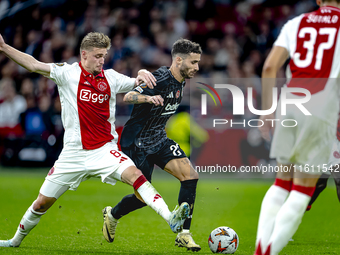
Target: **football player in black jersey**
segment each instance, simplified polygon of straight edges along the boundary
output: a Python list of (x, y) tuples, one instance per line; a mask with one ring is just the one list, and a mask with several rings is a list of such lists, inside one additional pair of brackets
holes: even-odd
[[(152, 73), (157, 80), (157, 84), (153, 89), (149, 89), (145, 84), (141, 84), (132, 91), (126, 94), (124, 98), (125, 102), (135, 104), (129, 120), (125, 125), (121, 137), (121, 143), (122, 151), (129, 156), (150, 182), (152, 173), (155, 164), (174, 176), (181, 182), (181, 186), (178, 198), (178, 203), (187, 202), (190, 206), (191, 211), (189, 217), (184, 223), (182, 232), (178, 234), (174, 244), (192, 251), (198, 251), (202, 248), (195, 243), (189, 231), (191, 222), (191, 218), (194, 206), (197, 182), (199, 177), (184, 152), (177, 143), (167, 137), (165, 130), (165, 125), (168, 120), (176, 111), (182, 99), (185, 83), (185, 79), (193, 78), (195, 74), (199, 69), (198, 64), (200, 60), (202, 51), (200, 45), (185, 39), (179, 39), (174, 44), (172, 50), (172, 64), (170, 68), (166, 67), (162, 67)], [(124, 197), (110, 212), (116, 221), (130, 212), (143, 207), (146, 205), (140, 198), (138, 194), (131, 194)]]

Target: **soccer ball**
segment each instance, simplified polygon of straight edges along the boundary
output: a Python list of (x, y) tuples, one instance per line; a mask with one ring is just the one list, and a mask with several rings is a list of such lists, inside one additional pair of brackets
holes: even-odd
[(237, 233), (232, 229), (228, 227), (218, 227), (212, 231), (209, 237), (208, 242), (210, 248), (213, 253), (229, 254), (233, 254), (237, 249), (239, 245), (239, 239)]

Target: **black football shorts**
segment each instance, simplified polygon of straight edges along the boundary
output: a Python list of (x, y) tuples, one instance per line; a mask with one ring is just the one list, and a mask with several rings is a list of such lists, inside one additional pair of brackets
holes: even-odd
[(159, 145), (152, 148), (147, 149), (143, 148), (138, 148), (137, 146), (133, 145), (127, 148), (122, 148), (122, 150), (126, 155), (130, 157), (135, 164), (138, 169), (140, 169), (147, 179), (149, 181), (151, 181), (151, 178), (154, 167), (155, 164), (164, 170), (166, 164), (173, 159), (185, 158), (187, 157), (185, 153), (176, 142), (168, 138), (164, 142)]

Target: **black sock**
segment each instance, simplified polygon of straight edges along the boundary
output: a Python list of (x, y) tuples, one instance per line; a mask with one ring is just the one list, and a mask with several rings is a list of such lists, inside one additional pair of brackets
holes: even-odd
[(194, 205), (196, 194), (196, 190), (198, 179), (195, 179), (191, 180), (181, 181), (181, 186), (178, 199), (179, 206), (182, 202), (186, 202), (189, 204), (190, 208), (190, 215), (188, 219), (184, 222), (183, 229), (190, 229), (192, 215), (194, 207)]
[(321, 175), (316, 185), (316, 187), (310, 202), (308, 206), (311, 206), (315, 201), (321, 192), (326, 188), (329, 175), (325, 174)]
[[(332, 176), (334, 177), (335, 185), (336, 183), (337, 194), (339, 202), (340, 202), (340, 178), (336, 176)], [(339, 175), (339, 173), (336, 174)]]
[(340, 186), (339, 182), (336, 186), (338, 199), (340, 203)]
[(141, 208), (145, 206), (146, 206), (146, 204), (140, 201), (135, 195), (136, 194), (130, 194), (126, 196), (111, 210), (111, 211), (112, 216), (116, 219), (120, 219), (123, 216), (133, 211)]

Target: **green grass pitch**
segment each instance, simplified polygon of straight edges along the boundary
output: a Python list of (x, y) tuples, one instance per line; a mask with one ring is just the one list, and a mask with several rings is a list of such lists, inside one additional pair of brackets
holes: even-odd
[[(175, 235), (161, 217), (149, 208), (138, 210), (121, 219), (118, 225), (114, 243), (107, 243), (102, 235), (102, 215), (101, 210), (108, 205), (114, 206), (124, 195), (131, 193), (132, 188), (125, 184), (119, 183), (114, 186), (101, 183), (99, 179), (92, 179), (82, 183), (76, 192), (70, 191), (66, 192), (42, 218), (39, 224), (24, 241), (19, 248), (0, 248), (0, 254), (182, 254), (189, 254), (184, 248), (179, 248), (174, 246)], [(212, 254), (207, 244), (209, 233), (215, 228), (221, 226), (228, 226), (232, 228), (238, 233), (240, 240), (239, 247), (235, 254), (242, 255), (253, 255), (257, 223), (261, 201), (272, 181), (269, 180), (213, 179), (202, 178), (199, 183), (193, 220), (191, 229), (194, 239), (202, 248), (199, 254)], [(294, 242), (290, 242), (281, 254), (340, 254), (340, 221), (339, 217), (340, 207), (332, 180), (329, 180), (329, 186), (321, 195), (310, 212), (307, 212), (297, 232), (294, 236)], [(15, 232), (21, 218), (24, 213), (38, 194), (40, 187), (48, 170), (33, 171), (29, 169), (8, 169), (0, 168), (0, 239), (10, 239)], [(156, 171), (152, 182), (168, 204), (171, 211), (176, 204), (179, 187), (179, 182), (169, 175)]]

